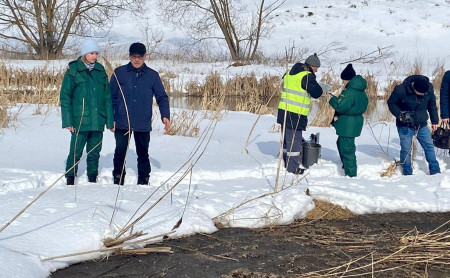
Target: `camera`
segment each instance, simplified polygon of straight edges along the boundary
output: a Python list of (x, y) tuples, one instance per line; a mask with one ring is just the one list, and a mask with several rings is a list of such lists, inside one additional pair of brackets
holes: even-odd
[(415, 112), (413, 111), (402, 111), (399, 118), (400, 121), (410, 127), (415, 126)]

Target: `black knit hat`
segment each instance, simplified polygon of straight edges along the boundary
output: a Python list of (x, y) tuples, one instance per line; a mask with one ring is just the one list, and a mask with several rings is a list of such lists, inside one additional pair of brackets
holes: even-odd
[(146, 54), (146, 48), (144, 44), (140, 43), (134, 43), (130, 45), (129, 52), (130, 56), (133, 55), (140, 55), (142, 56)]
[(344, 70), (342, 71), (341, 75), (341, 79), (344, 80), (350, 80), (356, 76), (355, 70), (353, 69), (352, 64), (348, 64)]
[(429, 88), (429, 81), (424, 78), (419, 78), (413, 82), (413, 89), (422, 94), (424, 94), (428, 92)]

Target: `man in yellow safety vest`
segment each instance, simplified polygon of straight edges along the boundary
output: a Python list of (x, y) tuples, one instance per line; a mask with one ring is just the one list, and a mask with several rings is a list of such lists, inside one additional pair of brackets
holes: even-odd
[(311, 98), (318, 98), (322, 95), (323, 91), (321, 87), (316, 80), (315, 74), (320, 66), (320, 61), (316, 53), (305, 60), (305, 63), (296, 63), (287, 74), (283, 77), (283, 87), (279, 104), (278, 109), (277, 123), (282, 124), (283, 152), (283, 156), (284, 164), (288, 172), (296, 174), (303, 174), (305, 169), (302, 164), (302, 133), (306, 128), (308, 121), (307, 117), (309, 113)]

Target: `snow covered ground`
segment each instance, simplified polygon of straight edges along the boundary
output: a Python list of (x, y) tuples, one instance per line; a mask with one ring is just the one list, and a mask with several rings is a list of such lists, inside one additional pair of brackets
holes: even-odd
[[(140, 215), (170, 188), (196, 159), (200, 158), (188, 175), (134, 227), (134, 231), (144, 231), (148, 237), (170, 232), (186, 208), (181, 226), (171, 236), (189, 235), (198, 232), (211, 233), (216, 230), (212, 218), (245, 201), (274, 191), (277, 172), (280, 134), (271, 131), (276, 120), (273, 115), (265, 115), (260, 118), (250, 138), (246, 154), (242, 152), (250, 130), (258, 116), (244, 112), (227, 112), (217, 124), (209, 144), (202, 143), (198, 150), (206, 149), (202, 156), (199, 150), (174, 178), (169, 179), (189, 158), (200, 137), (164, 136), (162, 124), (158, 122), (152, 134), (150, 147), (152, 168), (150, 186), (136, 185), (136, 155), (133, 143), (128, 156), (126, 186), (113, 185), (111, 176), (114, 141), (113, 134), (106, 130), (100, 161), (99, 183), (95, 184), (88, 183), (85, 170), (85, 161), (81, 163), (77, 185), (68, 187), (63, 179), (57, 181), (63, 173), (70, 137), (67, 130), (61, 130), (59, 113), (54, 109), (48, 116), (33, 115), (34, 107), (29, 105), (21, 114), (16, 127), (5, 129), (0, 138), (0, 202), (1, 206), (0, 225), (4, 225), (32, 200), (56, 181), (54, 186), (43, 195), (0, 234), (0, 264), (3, 277), (47, 277), (50, 272), (74, 262), (96, 258), (105, 254), (95, 253), (47, 261), (40, 259), (102, 248), (103, 239), (113, 236), (131, 220)], [(381, 178), (380, 174), (393, 160), (386, 155), (398, 158), (400, 146), (394, 123), (364, 126), (362, 135), (357, 141), (358, 178), (344, 177), (335, 144), (336, 136), (332, 128), (309, 127), (305, 135), (320, 132), (321, 156), (319, 163), (311, 166), (305, 178), (301, 179), (282, 170), (278, 179), (279, 193), (250, 202), (220, 220), (225, 224), (238, 227), (259, 227), (273, 223), (285, 224), (302, 217), (314, 206), (311, 198), (328, 201), (347, 208), (357, 214), (393, 212), (397, 211), (442, 212), (450, 211), (450, 170), (446, 170), (450, 157), (440, 154), (438, 158), (443, 173), (429, 178), (427, 166), (420, 150), (414, 165), (415, 175), (404, 177), (398, 172), (391, 178)], [(134, 217), (135, 210), (161, 185), (163, 185), (144, 205)], [(112, 226), (109, 226), (117, 196), (117, 206)], [(204, 120), (201, 125), (204, 131), (210, 121)], [(308, 187), (311, 197), (304, 194)]]
[[(312, 198), (328, 201), (347, 208), (357, 214), (408, 211), (450, 212), (450, 184), (449, 155), (437, 150), (442, 173), (430, 177), (420, 148), (414, 163), (414, 176), (403, 177), (398, 170), (391, 179), (379, 176), (399, 155), (399, 140), (394, 123), (378, 123), (376, 119), (370, 119), (357, 141), (358, 178), (344, 177), (335, 144), (336, 136), (333, 128), (308, 127), (305, 136), (319, 132), (322, 149), (320, 162), (312, 166), (303, 180), (282, 170), (277, 181), (279, 142), (280, 134), (272, 131), (276, 118), (265, 114), (258, 121), (249, 141), (246, 155), (242, 150), (257, 116), (243, 112), (226, 112), (216, 126), (208, 145), (198, 139), (209, 137), (185, 137), (164, 135), (162, 124), (155, 120), (150, 149), (152, 167), (151, 186), (136, 186), (136, 154), (133, 144), (128, 155), (126, 186), (120, 187), (112, 184), (111, 176), (114, 141), (112, 133), (105, 131), (100, 161), (99, 183), (87, 183), (85, 160), (81, 162), (76, 186), (68, 187), (63, 179), (58, 180), (64, 172), (70, 137), (67, 130), (62, 130), (60, 114), (57, 108), (52, 108), (48, 115), (35, 115), (36, 106), (18, 105), (11, 110), (24, 109), (15, 125), (2, 130), (0, 136), (0, 226), (4, 226), (28, 204), (52, 185), (50, 189), (0, 233), (0, 277), (46, 277), (53, 271), (79, 261), (102, 257), (105, 253), (93, 253), (51, 260), (46, 258), (102, 248), (104, 238), (112, 237), (131, 220), (139, 216), (172, 187), (192, 164), (192, 171), (132, 229), (144, 232), (150, 237), (170, 232), (182, 215), (184, 220), (170, 237), (193, 234), (197, 232), (211, 233), (217, 230), (212, 219), (245, 201), (274, 191), (277, 183), (279, 193), (251, 201), (219, 220), (224, 224), (241, 227), (259, 227), (269, 224), (285, 224), (302, 217), (314, 206)], [(268, 53), (282, 53), (292, 42), (313, 52), (323, 52), (330, 43), (337, 42), (346, 48), (339, 51), (328, 51), (321, 56), (323, 66), (319, 69), (318, 76), (332, 68), (337, 74), (346, 66), (341, 63), (390, 45), (393, 56), (372, 64), (353, 62), (358, 73), (372, 72), (382, 82), (388, 78), (403, 79), (416, 59), (422, 62), (424, 74), (431, 75), (437, 62), (449, 64), (450, 12), (448, 0), (392, 1), (385, 0), (355, 1), (322, 0), (312, 1), (288, 0), (285, 6), (274, 17), (275, 29), (271, 39), (261, 42), (261, 49)], [(250, 72), (282, 75), (285, 69), (283, 65), (255, 65), (228, 69), (228, 62), (209, 64), (188, 64), (178, 61), (150, 61), (150, 66), (162, 72), (173, 71), (182, 82), (194, 79), (202, 80), (208, 73), (216, 71), (225, 76)], [(129, 44), (139, 39), (139, 34), (128, 31), (136, 29), (132, 20), (116, 23), (108, 39)], [(26, 68), (40, 67), (45, 64), (57, 68), (65, 67), (67, 61), (4, 61), (11, 65)], [(155, 19), (154, 26), (164, 31), (166, 44), (176, 40), (179, 34)], [(209, 122), (206, 118), (201, 124), (200, 134), (207, 129)], [(311, 196), (304, 194), (308, 188)], [(181, 167), (181, 171), (171, 177)]]

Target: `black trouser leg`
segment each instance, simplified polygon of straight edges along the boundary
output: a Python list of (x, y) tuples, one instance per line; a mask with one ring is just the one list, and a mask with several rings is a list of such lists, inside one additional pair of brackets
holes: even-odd
[(119, 129), (115, 129), (114, 135), (116, 144), (113, 161), (114, 168), (113, 172), (113, 176), (118, 176), (122, 175), (122, 169), (123, 171), (123, 175), (125, 175), (125, 170), (124, 165), (125, 161), (125, 157), (129, 141), (129, 137), (128, 130)]
[(134, 132), (135, 145), (136, 145), (137, 160), (138, 176), (141, 178), (149, 177), (151, 171), (151, 167), (149, 157), (149, 148), (150, 136), (150, 132)]

